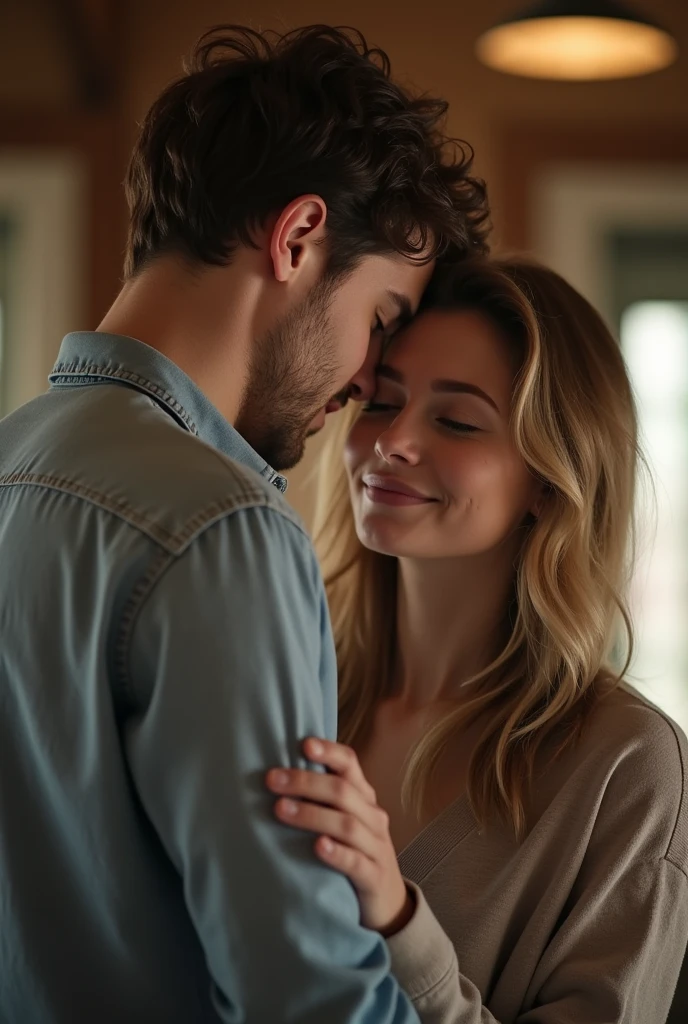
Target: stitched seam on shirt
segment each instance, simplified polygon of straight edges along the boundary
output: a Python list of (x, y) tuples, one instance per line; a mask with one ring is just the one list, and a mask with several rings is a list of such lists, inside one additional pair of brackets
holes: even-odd
[[(445, 851), (437, 860), (433, 859), (422, 875), (418, 877), (413, 877), (413, 881), (420, 886), (454, 853), (457, 847), (470, 835), (479, 828), (477, 821), (472, 823), (466, 831), (460, 833), (459, 837), (449, 843)], [(443, 834), (442, 839), (447, 839)]]
[(453, 959), (440, 977), (440, 978), (421, 990), (414, 990), (412, 995), (409, 987), (409, 993), (414, 1002), (419, 999), (427, 997), (439, 988), (449, 977), (453, 970), (454, 963)]
[[(58, 364), (50, 375), (50, 379), (66, 375), (87, 377), (96, 375), (111, 378), (125, 380), (138, 386), (145, 392), (158, 398), (174, 412), (194, 436), (200, 437), (198, 427), (183, 405), (169, 393), (148, 379), (127, 370), (114, 370), (94, 364), (89, 364), (85, 367), (77, 361), (66, 365)], [(73, 383), (63, 384), (56, 380), (51, 383), (54, 388), (78, 386)], [(272, 475), (269, 482), (273, 483), (281, 475), (267, 467)], [(281, 492), (285, 489), (277, 485)]]
[[(281, 500), (277, 502), (269, 491), (265, 492), (247, 479), (242, 469), (243, 465), (208, 445), (209, 450), (231, 476), (239, 492), (238, 499), (234, 497), (226, 501), (216, 501), (190, 519), (175, 537), (179, 542), (179, 553), (203, 530), (228, 513), (251, 507), (263, 507), (268, 508), (283, 516), (307, 536), (308, 535), (296, 511)], [(268, 481), (270, 488), (275, 486)], [(251, 470), (258, 475), (257, 470)]]
[(679, 865), (674, 861), (666, 857), (660, 858), (671, 867), (682, 875), (687, 882), (688, 880), (688, 871), (684, 868)]
[(120, 683), (123, 696), (130, 706), (135, 706), (135, 695), (129, 671), (129, 650), (134, 627), (138, 616), (147, 598), (161, 577), (175, 559), (174, 553), (164, 550), (159, 552), (147, 571), (134, 587), (121, 613), (119, 629), (114, 646), (114, 671), (116, 681)]
[(652, 708), (665, 722), (670, 728), (676, 744), (681, 773), (681, 788), (679, 806), (671, 835), (664, 858), (668, 862), (672, 864), (685, 875), (686, 871), (685, 867), (675, 861), (671, 854), (672, 847), (676, 839), (678, 830), (686, 800), (686, 770), (681, 745), (673, 722), (666, 716)]
[[(125, 380), (136, 384), (149, 393), (153, 394), (175, 411), (188, 427), (193, 434), (198, 435), (198, 429), (194, 421), (184, 407), (171, 394), (148, 379), (127, 370), (106, 368), (97, 364), (89, 364), (85, 367), (78, 361), (66, 366), (60, 365), (56, 366), (50, 377), (58, 377), (64, 374), (89, 376), (87, 375), (98, 375), (110, 378)], [(52, 387), (75, 386), (72, 384), (63, 386), (57, 380)]]
[(221, 501), (216, 500), (192, 515), (179, 530), (173, 533), (143, 516), (129, 503), (115, 501), (95, 489), (74, 482), (64, 477), (55, 477), (47, 474), (15, 473), (0, 477), (0, 487), (29, 485), (49, 488), (87, 501), (108, 512), (117, 516), (142, 532), (174, 554), (181, 554), (187, 545), (203, 530), (224, 516), (243, 509), (254, 507), (266, 507), (282, 515), (305, 533), (304, 527), (289, 507), (281, 507), (260, 489), (247, 485), (240, 474), (236, 473), (228, 463), (223, 463), (233, 474), (233, 479), (242, 489), (240, 494), (229, 497)]
[[(113, 654), (115, 677), (121, 681), (123, 697), (131, 705), (135, 705), (135, 695), (129, 672), (129, 650), (136, 621), (146, 601), (166, 571), (185, 552), (176, 552), (162, 550), (146, 572), (134, 586), (121, 614), (119, 630), (115, 641)], [(267, 505), (268, 509), (288, 520), (309, 540), (308, 534), (300, 523), (283, 514), (283, 510)], [(208, 523), (207, 528), (215, 524)]]
[(132, 506), (124, 502), (117, 503), (97, 490), (74, 482), (66, 478), (44, 474), (17, 472), (0, 477), (0, 487), (19, 486), (25, 485), (43, 487), (83, 499), (123, 519), (139, 529), (160, 544), (169, 545), (175, 540), (174, 535), (161, 526), (151, 523)]
[(681, 796), (676, 819), (665, 857), (668, 863), (670, 863), (678, 870), (688, 877), (686, 867), (678, 863), (672, 856), (672, 848), (676, 839), (678, 829), (682, 813), (686, 799), (686, 789), (685, 766), (680, 743), (677, 736), (673, 724), (671, 724), (672, 732), (676, 741), (681, 769)]
[(676, 837), (681, 815), (686, 798), (686, 788), (685, 767), (679, 740), (672, 725), (672, 731), (676, 740), (681, 768), (681, 798), (672, 835), (667, 848), (666, 859), (686, 875), (686, 869), (679, 864), (675, 862), (671, 855), (672, 848)]

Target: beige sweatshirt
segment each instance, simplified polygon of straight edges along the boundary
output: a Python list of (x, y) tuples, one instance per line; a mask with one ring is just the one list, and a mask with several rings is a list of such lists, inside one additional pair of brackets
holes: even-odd
[(674, 723), (629, 688), (617, 691), (597, 708), (579, 742), (539, 775), (533, 790), (532, 826), (520, 846), (506, 826), (492, 825), (479, 831), (466, 798), (462, 796), (421, 832), (399, 857), (402, 872), (416, 887), (418, 905), (409, 925), (388, 941), (394, 973), (412, 999), (424, 1024), (661, 1024), (666, 1020), (688, 936), (688, 802), (686, 791), (688, 748), (684, 735)]

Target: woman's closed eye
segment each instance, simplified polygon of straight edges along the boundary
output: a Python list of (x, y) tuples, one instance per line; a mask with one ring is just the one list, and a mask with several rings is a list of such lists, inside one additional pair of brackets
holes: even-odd
[[(479, 432), (481, 428), (473, 424), (462, 421), (455, 420), (447, 417), (437, 417), (436, 422), (443, 427), (457, 434), (471, 434)], [(380, 413), (396, 413), (400, 411), (401, 406), (385, 402), (377, 401), (373, 399), (363, 406), (362, 412), (371, 414)]]
[(456, 433), (466, 434), (479, 432), (481, 428), (469, 423), (459, 421), (444, 417), (441, 417), (436, 421), (448, 429)]

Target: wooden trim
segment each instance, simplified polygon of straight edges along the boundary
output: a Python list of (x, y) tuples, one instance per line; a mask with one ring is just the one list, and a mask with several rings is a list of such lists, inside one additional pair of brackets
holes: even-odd
[(688, 124), (655, 124), (618, 126), (608, 129), (603, 126), (595, 127), (579, 123), (566, 126), (528, 123), (519, 126), (511, 124), (502, 131), (498, 148), (498, 156), (501, 173), (501, 185), (496, 204), (500, 230), (500, 243), (503, 248), (525, 250), (532, 246), (530, 196), (532, 183), (541, 167), (553, 163), (600, 163), (635, 164), (688, 162)]
[(125, 227), (125, 206), (121, 183), (124, 171), (124, 163), (119, 142), (119, 124), (114, 115), (75, 115), (33, 110), (6, 110), (0, 107), (0, 147), (12, 147), (72, 151), (84, 160), (88, 176), (87, 213), (87, 276), (85, 287), (87, 299), (83, 324), (76, 324), (75, 328), (95, 327), (113, 300), (119, 287)]
[(101, 1), (86, 3), (82, 0), (51, 0), (56, 31), (60, 34), (75, 81), (77, 99), (82, 108), (93, 111), (104, 108), (112, 97), (114, 89), (112, 50), (105, 43), (107, 22), (112, 14), (110, 5)]

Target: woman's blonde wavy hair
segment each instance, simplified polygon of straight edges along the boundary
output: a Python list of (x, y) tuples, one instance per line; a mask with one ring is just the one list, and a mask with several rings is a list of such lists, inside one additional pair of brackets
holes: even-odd
[[(516, 445), (531, 471), (545, 483), (547, 496), (538, 519), (529, 525), (516, 568), (508, 638), (498, 658), (465, 684), (455, 707), (416, 744), (407, 763), (402, 798), (420, 813), (431, 793), (433, 774), (443, 752), (474, 720), (487, 721), (469, 766), (468, 796), (481, 824), (496, 813), (511, 823), (518, 837), (527, 829), (526, 805), (536, 759), (544, 744), (556, 754), (577, 737), (595, 700), (618, 685), (627, 669), (632, 649), (632, 628), (624, 596), (632, 559), (633, 513), (638, 462), (637, 423), (633, 395), (619, 345), (593, 307), (557, 273), (522, 258), (485, 258), (436, 272), (422, 308), (479, 310), (493, 320), (513, 345), (519, 364), (512, 401), (512, 427)], [(355, 407), (343, 413), (323, 458), (314, 532), (331, 610), (339, 667), (340, 740), (359, 749), (369, 734), (375, 707), (391, 694), (395, 641), (397, 560), (363, 548), (356, 535), (342, 455), (343, 441), (359, 411)]]

